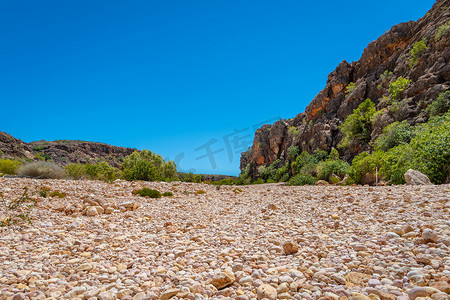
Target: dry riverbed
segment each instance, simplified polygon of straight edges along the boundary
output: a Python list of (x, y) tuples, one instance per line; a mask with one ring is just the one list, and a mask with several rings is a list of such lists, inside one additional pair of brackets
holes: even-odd
[[(241, 299), (352, 299), (356, 300), (397, 299), (449, 299), (450, 285), (450, 186), (340, 187), (289, 187), (277, 185), (223, 186), (219, 189), (207, 184), (130, 182), (121, 181), (110, 184), (96, 181), (43, 180), (0, 178), (0, 191), (6, 201), (18, 199), (27, 186), (28, 193), (38, 204), (31, 209), (32, 225), (0, 227), (0, 299), (197, 299), (218, 298)], [(132, 195), (132, 191), (144, 186), (174, 193), (172, 197), (153, 199)], [(67, 194), (64, 198), (50, 197), (50, 192), (57, 191)], [(46, 199), (38, 194), (47, 189)], [(3, 204), (0, 214), (6, 215)]]

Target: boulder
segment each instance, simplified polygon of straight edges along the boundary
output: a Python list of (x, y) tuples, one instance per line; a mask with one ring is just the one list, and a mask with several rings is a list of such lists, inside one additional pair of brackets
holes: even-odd
[(424, 174), (416, 170), (410, 169), (409, 169), (404, 175), (406, 183), (409, 185), (430, 185), (432, 184), (429, 178)]

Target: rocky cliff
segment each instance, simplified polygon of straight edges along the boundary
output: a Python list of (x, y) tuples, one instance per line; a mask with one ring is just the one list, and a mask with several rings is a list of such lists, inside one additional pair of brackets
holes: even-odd
[[(252, 147), (241, 155), (241, 171), (250, 163), (250, 173), (253, 178), (258, 177), (257, 168), (262, 165), (268, 165), (279, 159), (282, 165), (288, 158), (289, 147), (296, 146), (302, 151), (313, 152), (316, 148), (328, 151), (337, 146), (343, 137), (339, 127), (344, 121), (365, 99), (369, 98), (374, 102), (379, 113), (372, 126), (371, 143), (380, 135), (384, 127), (392, 122), (407, 120), (412, 125), (426, 121), (429, 117), (424, 109), (442, 92), (450, 89), (450, 30), (438, 35), (439, 27), (448, 23), (450, 18), (449, 0), (438, 0), (427, 14), (417, 21), (411, 21), (393, 26), (391, 30), (369, 44), (358, 61), (350, 63), (343, 60), (328, 77), (326, 86), (311, 102), (304, 111), (291, 120), (280, 120), (271, 125), (264, 125), (256, 131)], [(396, 81), (400, 76), (412, 81), (400, 95), (402, 100), (395, 110), (389, 108), (389, 82)], [(359, 152), (370, 149), (371, 142), (340, 151), (342, 157), (349, 162)], [(411, 63), (412, 55), (411, 51), (415, 43), (424, 41), (426, 48), (415, 63)]]
[(0, 132), (0, 153), (2, 157), (9, 158), (26, 158), (32, 160), (51, 160), (56, 163), (63, 166), (72, 163), (95, 163), (99, 161), (105, 161), (116, 167), (120, 166), (120, 161), (126, 156), (136, 151), (136, 149), (113, 146), (107, 144), (95, 142), (78, 141), (70, 140), (46, 141), (39, 141), (26, 143), (4, 132)]

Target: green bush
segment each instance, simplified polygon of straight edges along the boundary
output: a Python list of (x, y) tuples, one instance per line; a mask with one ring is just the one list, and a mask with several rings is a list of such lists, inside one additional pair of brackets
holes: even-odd
[(258, 179), (252, 182), (252, 184), (263, 184), (264, 182), (265, 181), (261, 178), (258, 178)]
[(393, 72), (389, 71), (390, 70), (385, 70), (380, 76), (381, 83), (376, 87), (379, 89), (381, 89), (389, 82), (393, 75)]
[(400, 99), (401, 94), (411, 82), (412, 81), (401, 76), (396, 80), (389, 83), (389, 87), (388, 92), (390, 93), (390, 97), (391, 101), (396, 101)]
[(401, 144), (406, 144), (410, 142), (414, 135), (414, 130), (406, 120), (402, 122), (395, 122), (390, 124), (384, 128), (381, 136), (376, 139), (375, 144), (376, 150), (388, 151), (390, 149)]
[(172, 197), (173, 195), (173, 193), (171, 192), (166, 192), (162, 193), (162, 196), (167, 197)]
[(450, 28), (450, 21), (448, 21), (448, 22), (440, 26), (439, 27), (436, 32), (434, 37), (435, 41), (438, 41), (449, 32)]
[(65, 178), (65, 174), (63, 169), (56, 164), (44, 161), (38, 161), (40, 162), (35, 162), (28, 164), (20, 166), (17, 171), (18, 175), (42, 179), (61, 179)]
[(347, 174), (349, 167), (350, 167), (348, 163), (341, 160), (335, 160), (329, 159), (319, 163), (317, 167), (317, 178), (323, 180), (327, 180), (331, 176), (329, 175), (335, 174), (341, 177), (345, 176), (345, 174)]
[(145, 187), (139, 190), (133, 191), (134, 196), (135, 195), (138, 195), (142, 197), (159, 198), (163, 197), (162, 196), (162, 195), (159, 191)]
[(367, 99), (362, 103), (347, 117), (345, 121), (340, 127), (341, 130), (344, 136), (338, 147), (343, 148), (347, 148), (354, 143), (366, 143), (370, 141), (371, 129), (372, 125), (373, 117), (375, 113), (375, 104), (369, 99)]
[(0, 159), (0, 173), (12, 175), (15, 175), (17, 172), (17, 170), (21, 164), (20, 162), (14, 160), (6, 159)]
[(125, 158), (121, 166), (121, 169), (126, 180), (134, 180), (157, 181), (172, 181), (178, 179), (175, 163), (172, 161), (165, 162), (161, 156), (148, 150), (144, 150), (140, 152), (135, 152)]
[(57, 190), (52, 192), (48, 195), (51, 197), (53, 197), (64, 198), (66, 195), (66, 193), (58, 191), (59, 190)]
[(411, 55), (411, 57), (409, 63), (409, 67), (413, 67), (417, 62), (423, 54), (428, 48), (426, 44), (427, 42), (426, 38), (425, 38), (420, 41), (413, 44), (413, 47), (410, 53)]
[(295, 160), (296, 157), (300, 154), (300, 150), (299, 147), (295, 146), (291, 146), (288, 151), (288, 155), (290, 160)]
[(367, 174), (375, 175), (376, 171), (376, 168), (380, 169), (383, 164), (383, 158), (384, 152), (378, 151), (371, 154), (367, 153), (368, 152), (363, 152), (359, 154), (353, 159), (352, 164), (348, 171), (349, 176), (349, 180), (347, 183), (351, 184), (352, 183), (361, 183), (361, 178)]
[(446, 91), (441, 93), (440, 93), (435, 101), (433, 101), (427, 108), (428, 113), (429, 111), (430, 116), (438, 116), (443, 114), (449, 111), (450, 107), (450, 91)]
[(308, 175), (299, 174), (295, 176), (288, 180), (287, 185), (290, 186), (294, 186), (311, 185), (315, 185), (317, 181), (317, 178), (313, 177), (314, 176)]
[(296, 137), (299, 133), (298, 129), (296, 127), (292, 126), (291, 125), (288, 129), (288, 134), (293, 136)]
[(276, 182), (284, 182), (288, 180), (289, 179), (289, 175), (290, 163), (288, 160), (282, 167), (277, 169), (276, 172), (274, 180)]
[(189, 173), (185, 173), (180, 172), (178, 175), (179, 179), (184, 182), (201, 183), (201, 175), (197, 174)]
[(106, 162), (102, 161), (97, 164), (82, 164), (78, 163), (65, 166), (64, 170), (68, 178), (76, 179), (76, 180), (80, 179), (101, 180), (109, 182), (121, 177), (121, 174), (119, 169), (113, 167)]
[(356, 84), (354, 82), (350, 82), (347, 86), (345, 90), (345, 94), (347, 98), (356, 88)]
[(428, 176), (433, 183), (438, 184), (443, 183), (449, 175), (450, 167), (450, 111), (442, 116), (433, 117), (426, 123), (416, 125), (413, 130), (416, 133), (409, 143), (400, 144), (392, 148), (385, 152), (381, 150), (376, 151), (370, 155), (362, 153), (355, 158), (349, 171), (350, 177), (357, 183), (364, 174), (373, 172), (375, 167), (380, 167), (380, 173), (383, 178), (393, 184), (401, 184), (405, 182), (404, 177), (405, 172), (411, 168), (419, 171)]

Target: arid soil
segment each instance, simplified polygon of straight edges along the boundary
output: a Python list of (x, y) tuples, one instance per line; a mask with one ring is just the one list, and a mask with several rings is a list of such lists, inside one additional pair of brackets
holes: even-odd
[[(450, 285), (450, 186), (340, 187), (288, 187), (279, 185), (223, 186), (219, 189), (212, 185), (182, 183), (116, 182), (20, 179), (16, 178), (0, 178), (0, 190), (6, 202), (18, 199), (26, 186), (30, 196), (39, 202), (31, 209), (32, 225), (0, 227), (0, 299), (197, 299), (218, 298), (241, 299), (401, 299), (449, 299)], [(134, 196), (131, 192), (144, 186), (174, 193), (172, 197), (153, 199)], [(64, 198), (48, 196), (55, 190), (66, 193)], [(2, 218), (11, 213), (3, 203), (0, 211)], [(42, 188), (49, 190), (46, 199), (38, 194)]]

